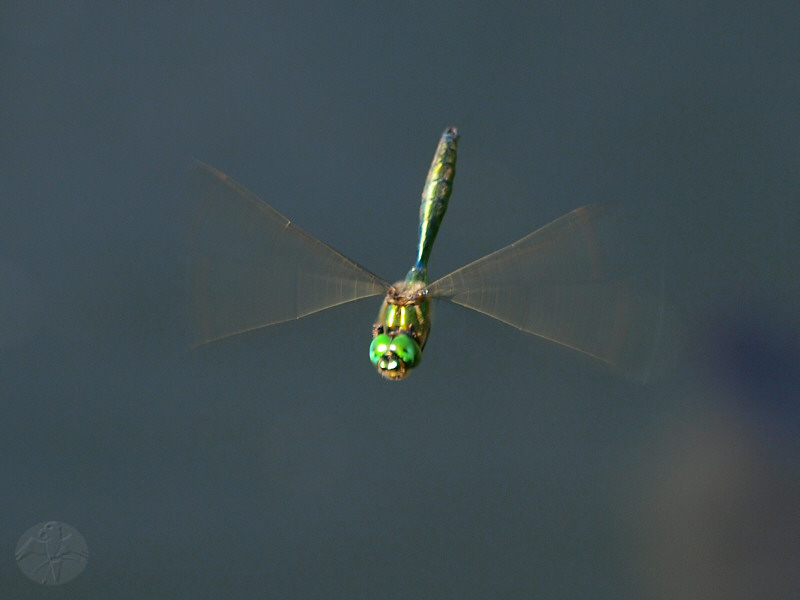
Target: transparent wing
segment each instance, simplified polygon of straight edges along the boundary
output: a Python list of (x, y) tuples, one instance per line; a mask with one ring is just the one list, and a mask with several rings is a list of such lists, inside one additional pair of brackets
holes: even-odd
[(304, 316), (344, 303), (384, 293), (388, 285), (371, 273), (296, 226), (272, 208), (223, 173), (205, 164), (197, 163), (192, 179), (203, 202), (192, 236), (191, 274), (194, 290), (197, 343), (202, 344), (255, 329)]
[(670, 369), (676, 361), (681, 338), (679, 320), (663, 298), (646, 295), (624, 281), (609, 279), (606, 270), (610, 248), (604, 235), (608, 229), (608, 211), (602, 206), (589, 206), (577, 209), (510, 245), (451, 273), (429, 286), (429, 293), (488, 315), (520, 329), (582, 352), (612, 365), (629, 376), (643, 381)]

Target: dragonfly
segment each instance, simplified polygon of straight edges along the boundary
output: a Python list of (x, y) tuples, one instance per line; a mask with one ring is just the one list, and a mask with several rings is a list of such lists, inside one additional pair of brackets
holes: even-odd
[[(607, 274), (607, 247), (602, 236), (610, 210), (601, 204), (578, 208), (505, 247), (472, 262), (430, 283), (427, 265), (453, 189), (459, 133), (451, 126), (440, 137), (422, 192), (416, 259), (404, 279), (390, 284), (299, 227), (221, 171), (198, 161), (194, 176), (202, 202), (192, 236), (192, 267), (196, 345), (201, 345), (312, 314), (353, 301), (384, 295), (372, 328), (369, 359), (383, 378), (395, 381), (405, 379), (420, 363), (430, 333), (433, 301), (438, 298), (477, 311), (526, 332), (588, 355), (641, 382), (667, 370), (673, 362), (677, 338), (674, 316), (662, 298), (643, 293), (623, 279)], [(462, 350), (479, 363), (482, 349), (469, 343)]]

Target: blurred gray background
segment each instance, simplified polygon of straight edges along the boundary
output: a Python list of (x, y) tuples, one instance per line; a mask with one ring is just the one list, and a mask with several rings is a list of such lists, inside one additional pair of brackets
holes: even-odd
[[(2, 4), (0, 144), (0, 598), (569, 598), (797, 598), (800, 593), (799, 272), (800, 13), (795, 3), (605, 3), (352, 3), (171, 3), (22, 2)], [(388, 280), (402, 277), (413, 258), (419, 193), (438, 137), (452, 123), (462, 134), (455, 192), (430, 265), (434, 278), (509, 243), (579, 205), (612, 202), (629, 216), (620, 236), (636, 283), (665, 288), (691, 328), (691, 351), (674, 375), (643, 388), (574, 354), (460, 307), (440, 303), (424, 363), (405, 383), (381, 381), (366, 358), (377, 300), (358, 302), (191, 353), (187, 344), (186, 234), (197, 204), (186, 192), (190, 160), (198, 158), (227, 172), (311, 233)], [(49, 519), (66, 522), (84, 535), (91, 555), (84, 573), (53, 589), (29, 581), (17, 567), (13, 549), (27, 528)]]

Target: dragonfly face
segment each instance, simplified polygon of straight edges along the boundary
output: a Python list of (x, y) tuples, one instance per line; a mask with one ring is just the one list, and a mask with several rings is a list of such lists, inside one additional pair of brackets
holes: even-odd
[(373, 338), (370, 348), (370, 359), (383, 377), (392, 380), (398, 380), (407, 376), (411, 370), (420, 363), (424, 346), (430, 330), (431, 305), (424, 282), (398, 282), (388, 290), (373, 328)]
[(422, 351), (415, 339), (406, 333), (399, 333), (392, 337), (382, 332), (374, 338), (370, 346), (370, 359), (377, 368), (380, 374), (388, 379), (396, 380), (404, 378), (410, 369), (416, 366), (421, 361)]

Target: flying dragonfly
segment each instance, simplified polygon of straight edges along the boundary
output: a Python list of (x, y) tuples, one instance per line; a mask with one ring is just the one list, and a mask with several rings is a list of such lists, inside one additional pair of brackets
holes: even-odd
[(369, 359), (381, 375), (390, 380), (401, 380), (419, 365), (431, 328), (432, 300), (441, 298), (489, 316), (527, 332), (596, 358), (630, 377), (643, 381), (668, 369), (674, 361), (678, 330), (675, 317), (662, 299), (642, 293), (625, 281), (608, 276), (606, 248), (601, 235), (609, 213), (601, 204), (580, 207), (511, 244), (430, 283), (427, 264), (452, 193), (459, 133), (451, 126), (441, 136), (423, 189), (416, 259), (405, 278), (392, 285), (300, 228), (219, 170), (198, 162), (195, 175), (203, 204), (193, 234), (192, 267), (198, 345), (301, 317), (363, 298), (385, 296), (372, 329)]

